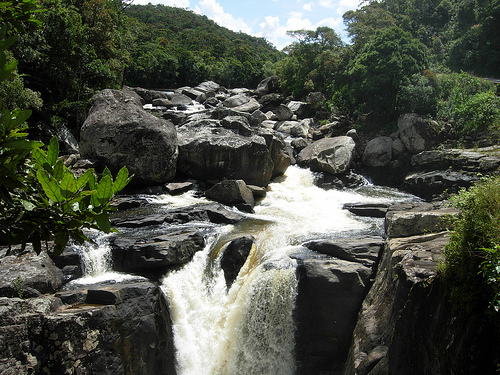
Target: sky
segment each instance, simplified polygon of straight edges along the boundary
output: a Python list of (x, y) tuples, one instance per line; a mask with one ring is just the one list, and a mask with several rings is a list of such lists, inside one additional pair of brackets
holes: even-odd
[(285, 35), (288, 30), (314, 30), (320, 26), (328, 26), (335, 30), (346, 43), (348, 41), (344, 27), (342, 16), (346, 11), (358, 8), (362, 0), (134, 0), (132, 4), (145, 4), (149, 3), (156, 4), (160, 3), (166, 5), (190, 9), (199, 14), (203, 14), (220, 25), (237, 32), (241, 32), (258, 37), (263, 37), (270, 41), (275, 47), (281, 50), (295, 40)]

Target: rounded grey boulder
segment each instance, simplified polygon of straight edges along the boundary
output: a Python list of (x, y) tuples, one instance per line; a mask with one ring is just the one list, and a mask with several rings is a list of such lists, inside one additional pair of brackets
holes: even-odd
[(93, 105), (87, 118), (82, 127), (80, 137), (80, 149), (82, 157), (94, 160), (102, 167), (106, 166), (115, 173), (124, 166), (128, 168), (130, 173), (135, 175), (131, 183), (135, 185), (156, 185), (163, 184), (173, 179), (175, 175), (178, 151), (177, 138), (175, 127), (171, 122), (161, 119), (143, 110), (141, 103), (134, 97), (122, 91), (106, 89), (93, 96)]

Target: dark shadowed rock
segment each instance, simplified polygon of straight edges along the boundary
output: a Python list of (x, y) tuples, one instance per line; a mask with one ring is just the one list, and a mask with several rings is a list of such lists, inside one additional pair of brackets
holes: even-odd
[(293, 115), (293, 113), (291, 109), (287, 106), (283, 104), (282, 104), (276, 108), (275, 112), (277, 116), (279, 121), (287, 121), (292, 119)]
[(352, 138), (345, 136), (339, 136), (341, 137), (329, 138), (324, 138), (312, 143), (301, 151), (297, 158), (297, 162), (300, 166), (309, 167), (311, 170), (319, 172), (324, 172), (335, 175), (345, 173), (350, 167), (354, 159), (355, 143)]
[(105, 89), (93, 97), (93, 105), (87, 118), (81, 129), (81, 139), (80, 146), (82, 157), (97, 160), (102, 166), (106, 166), (115, 173), (124, 166), (128, 167), (130, 173), (135, 175), (132, 183), (138, 185), (147, 185), (162, 184), (172, 179), (175, 175), (177, 158), (177, 138), (175, 129), (172, 123), (158, 118), (144, 111), (137, 100), (121, 91)]
[(392, 154), (393, 142), (392, 138), (388, 137), (378, 137), (369, 141), (364, 151), (362, 158), (364, 164), (370, 167), (385, 167), (391, 162), (392, 158)]
[(279, 80), (278, 76), (271, 76), (261, 81), (254, 92), (255, 95), (261, 96), (277, 92), (279, 89)]
[(205, 244), (204, 237), (196, 230), (190, 230), (186, 229), (169, 233), (166, 235), (153, 238), (149, 241), (145, 241), (141, 239), (132, 239), (120, 237), (115, 238), (112, 242), (112, 250), (113, 266), (115, 270), (126, 272), (153, 272), (165, 271), (166, 268), (176, 265), (187, 263), (194, 255), (198, 251), (202, 250)]
[(327, 259), (304, 259), (299, 262), (299, 288), (296, 306), (297, 334), (296, 345), (297, 373), (306, 374), (318, 374), (324, 371), (337, 371), (341, 370), (348, 352), (357, 315), (370, 284), (372, 269), (357, 262), (329, 258)]
[(255, 240), (252, 236), (244, 236), (231, 241), (224, 250), (221, 260), (221, 268), (223, 269), (227, 287), (230, 288), (237, 276), (241, 268), (245, 262), (251, 250)]
[(141, 97), (146, 104), (151, 104), (155, 98), (156, 99), (161, 98), (168, 99), (168, 97), (167, 93), (162, 91), (152, 90), (136, 87), (125, 87), (124, 90), (126, 92), (132, 91)]
[(362, 237), (342, 238), (327, 240), (316, 240), (307, 242), (302, 245), (312, 250), (339, 259), (353, 262), (357, 262), (371, 268), (375, 266), (381, 251), (384, 245), (384, 241), (382, 237), (378, 236), (364, 236)]

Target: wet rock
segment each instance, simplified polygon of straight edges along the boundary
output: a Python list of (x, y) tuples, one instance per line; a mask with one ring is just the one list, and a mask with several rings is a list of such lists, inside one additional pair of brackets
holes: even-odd
[(175, 105), (169, 99), (163, 98), (157, 98), (152, 101), (152, 105), (154, 106), (158, 106), (168, 108), (173, 108)]
[(145, 199), (135, 197), (127, 196), (114, 197), (110, 204), (111, 206), (116, 208), (118, 211), (122, 211), (139, 207), (147, 202)]
[(175, 174), (178, 153), (176, 132), (173, 125), (146, 112), (137, 100), (121, 91), (105, 89), (93, 97), (93, 105), (87, 118), (81, 129), (81, 139), (80, 146), (82, 157), (97, 160), (102, 166), (106, 165), (114, 174), (125, 165), (130, 173), (135, 175), (131, 183), (137, 185), (147, 185), (162, 184), (172, 179)]
[(230, 288), (230, 287), (236, 279), (241, 268), (244, 264), (251, 250), (255, 240), (252, 236), (244, 236), (231, 241), (224, 250), (221, 260), (221, 268), (223, 269), (227, 287)]
[(251, 210), (253, 209), (255, 202), (252, 192), (247, 186), (243, 180), (225, 180), (216, 184), (205, 192), (205, 196), (209, 199), (228, 205), (232, 205), (237, 206), (241, 204), (248, 205)]
[(300, 166), (309, 167), (311, 170), (319, 172), (326, 172), (335, 175), (345, 173), (350, 167), (354, 159), (355, 143), (352, 138), (345, 136), (330, 138), (324, 138), (314, 142), (302, 150), (297, 157), (297, 162)]
[(173, 93), (168, 95), (168, 99), (176, 106), (187, 106), (192, 104), (193, 103), (191, 98), (181, 93)]
[(154, 272), (164, 272), (167, 268), (172, 266), (186, 263), (191, 260), (195, 253), (203, 249), (205, 244), (204, 237), (196, 230), (187, 229), (169, 233), (163, 236), (159, 236), (146, 241), (139, 239), (134, 239), (119, 237), (113, 239), (112, 244), (112, 252), (113, 266), (115, 270), (125, 272), (137, 272), (141, 273)]
[(64, 280), (64, 276), (61, 270), (57, 267), (44, 250), (38, 256), (29, 243), (24, 251), (20, 246), (14, 246), (10, 253), (12, 255), (6, 255), (7, 247), (0, 248), (0, 296), (11, 297), (20, 297), (24, 298), (35, 297), (47, 293), (53, 293), (60, 289)]
[(373, 217), (381, 218), (385, 217), (389, 207), (389, 204), (379, 203), (348, 203), (343, 205), (343, 208), (354, 214), (358, 216)]

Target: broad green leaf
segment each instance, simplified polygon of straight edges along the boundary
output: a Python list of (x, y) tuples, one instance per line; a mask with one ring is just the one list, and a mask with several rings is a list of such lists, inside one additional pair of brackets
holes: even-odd
[(36, 148), (32, 150), (31, 153), (33, 157), (39, 165), (41, 167), (43, 167), (43, 165), (48, 163), (47, 160), (45, 152), (39, 148)]
[(31, 110), (24, 110), (17, 113), (13, 113), (15, 117), (12, 118), (12, 120), (11, 124), (12, 128), (17, 127), (22, 124), (31, 116), (32, 112)]
[(94, 217), (99, 227), (103, 232), (108, 233), (110, 232), (111, 228), (111, 224), (110, 220), (109, 215), (107, 212), (103, 212), (98, 215), (95, 215)]
[(43, 143), (35, 141), (32, 141), (20, 139), (14, 139), (9, 139), (5, 141), (0, 144), (0, 147), (4, 149), (10, 149), (27, 150), (31, 150), (35, 148), (43, 146)]
[(65, 168), (64, 163), (62, 160), (58, 160), (55, 164), (50, 164), (54, 166), (52, 171), (52, 175), (56, 181), (60, 181), (63, 179), (64, 175), (64, 170)]
[(69, 236), (67, 232), (58, 231), (55, 235), (54, 238), (54, 243), (55, 243), (53, 256), (59, 256), (64, 250), (69, 238)]
[(113, 184), (113, 194), (115, 194), (120, 191), (129, 183), (132, 178), (132, 175), (129, 179), (129, 174), (128, 169), (124, 166), (119, 171)]
[(55, 137), (52, 137), (48, 146), (47, 153), (47, 160), (50, 165), (53, 166), (56, 164), (58, 156), (59, 156), (59, 143), (57, 139), (57, 137), (53, 136)]
[(97, 197), (102, 205), (109, 201), (113, 194), (113, 184), (112, 177), (109, 175), (105, 175), (101, 180), (98, 185), (97, 190)]
[(57, 182), (43, 169), (40, 169), (36, 171), (37, 178), (43, 189), (48, 198), (55, 202), (62, 202), (65, 200), (63, 196), (60, 188)]
[(76, 181), (75, 186), (76, 191), (77, 191), (83, 188), (89, 181), (90, 177), (94, 175), (94, 170), (92, 169), (87, 169), (84, 174), (79, 177)]
[(107, 166), (106, 166), (103, 171), (102, 174), (102, 178), (106, 176), (110, 176), (112, 179), (112, 174), (110, 170), (109, 170)]
[(70, 172), (66, 172), (59, 185), (63, 195), (66, 199), (69, 199), (74, 196), (78, 189), (76, 189), (75, 179), (72, 173)]

